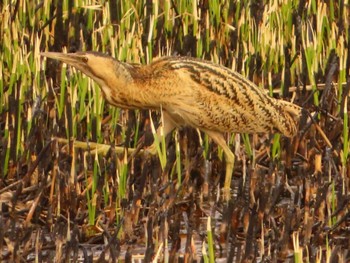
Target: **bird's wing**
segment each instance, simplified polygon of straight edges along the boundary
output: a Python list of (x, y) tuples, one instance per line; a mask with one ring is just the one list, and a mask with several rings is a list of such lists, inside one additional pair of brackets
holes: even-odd
[(207, 61), (189, 57), (165, 57), (158, 60), (153, 64), (160, 70), (164, 70), (181, 71), (187, 74), (189, 74), (193, 81), (201, 85), (208, 90), (217, 94), (228, 98), (235, 101), (238, 104), (245, 101), (248, 105), (254, 103), (253, 98), (256, 102), (269, 100), (269, 97), (266, 97), (265, 91), (259, 88), (253, 83), (238, 73), (231, 70), (223, 66)]
[[(220, 65), (208, 61), (186, 57), (165, 57), (153, 63), (160, 71), (164, 70), (172, 72), (180, 78), (184, 80), (183, 84), (184, 90), (189, 78), (193, 82), (188, 84), (193, 88), (197, 88), (197, 93), (196, 97), (201, 100), (201, 104), (208, 108), (208, 110), (203, 109), (203, 114), (210, 114), (214, 115), (211, 119), (212, 123), (203, 123), (203, 127), (214, 124), (221, 130), (230, 130), (240, 132), (269, 132), (276, 129), (286, 136), (291, 137), (295, 135), (297, 129), (294, 117), (300, 115), (300, 108), (294, 104), (284, 101), (277, 100), (267, 95), (267, 93), (238, 73)], [(188, 106), (193, 108), (193, 105)]]

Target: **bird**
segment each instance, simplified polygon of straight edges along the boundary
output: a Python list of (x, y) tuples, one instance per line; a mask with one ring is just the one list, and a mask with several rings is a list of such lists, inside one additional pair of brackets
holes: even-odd
[(205, 133), (223, 150), (226, 164), (225, 179), (223, 190), (224, 200), (230, 200), (230, 189), (235, 157), (224, 138), (226, 132), (255, 134), (256, 133), (280, 133), (287, 137), (292, 138), (297, 134), (302, 108), (296, 104), (269, 96), (267, 92), (237, 72), (226, 67), (209, 61), (197, 58), (180, 56), (169, 56), (161, 57), (146, 65), (134, 64), (123, 62), (103, 53), (91, 52), (62, 53), (57, 52), (42, 52), (41, 56), (60, 61), (77, 69), (95, 81), (101, 88), (104, 97), (110, 105), (126, 109), (139, 109), (162, 110), (164, 119), (163, 128), (164, 137), (174, 129), (186, 126), (196, 128)]

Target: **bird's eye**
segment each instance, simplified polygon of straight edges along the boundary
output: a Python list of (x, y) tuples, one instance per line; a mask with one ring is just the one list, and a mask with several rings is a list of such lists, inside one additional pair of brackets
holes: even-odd
[(87, 57), (83, 57), (82, 60), (85, 64), (86, 63), (88, 62), (88, 58)]

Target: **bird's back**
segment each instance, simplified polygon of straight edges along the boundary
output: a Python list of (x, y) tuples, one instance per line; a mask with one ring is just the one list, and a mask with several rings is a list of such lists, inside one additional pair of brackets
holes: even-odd
[(153, 62), (150, 66), (151, 70), (155, 79), (161, 77), (161, 82), (165, 84), (161, 87), (164, 94), (162, 101), (163, 109), (167, 110), (179, 124), (188, 124), (194, 127), (210, 130), (239, 132), (250, 133), (259, 133), (277, 131), (288, 137), (294, 136), (297, 131), (297, 122), (301, 113), (301, 108), (294, 104), (286, 101), (274, 99), (253, 83), (241, 75), (225, 67), (208, 61), (186, 57), (165, 57)]

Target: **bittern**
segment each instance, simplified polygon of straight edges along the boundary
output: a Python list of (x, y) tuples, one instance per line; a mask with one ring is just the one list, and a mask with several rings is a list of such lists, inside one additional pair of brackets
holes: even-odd
[(278, 132), (288, 137), (293, 137), (297, 132), (297, 126), (301, 113), (301, 108), (293, 103), (276, 99), (271, 97), (253, 83), (238, 73), (223, 66), (204, 60), (188, 57), (163, 57), (145, 66), (124, 63), (104, 54), (94, 52), (64, 53), (44, 52), (42, 56), (58, 60), (76, 68), (98, 83), (106, 100), (111, 104), (117, 107), (129, 109), (147, 109), (158, 110), (162, 107), (164, 119), (163, 127), (165, 136), (175, 128), (186, 125), (199, 129), (204, 132), (224, 150), (226, 165), (226, 174), (224, 186), (224, 196), (228, 197), (234, 163), (234, 155), (226, 143), (223, 134), (227, 132), (246, 133), (263, 133)]

